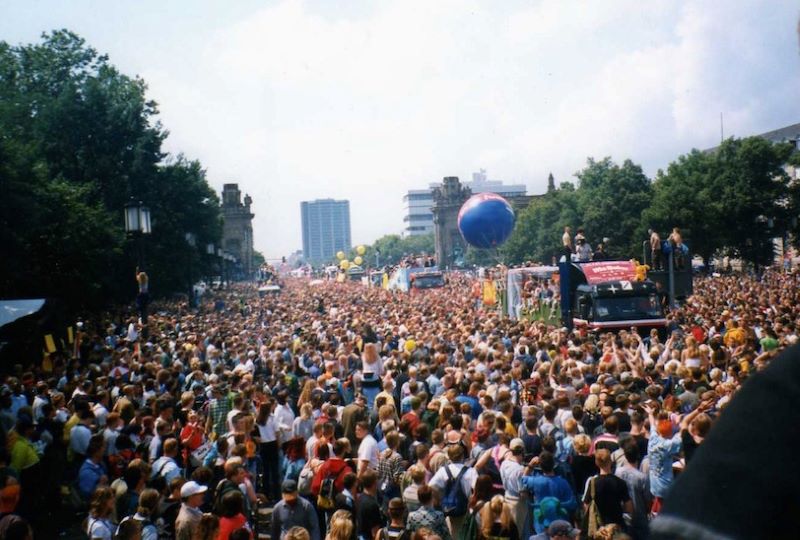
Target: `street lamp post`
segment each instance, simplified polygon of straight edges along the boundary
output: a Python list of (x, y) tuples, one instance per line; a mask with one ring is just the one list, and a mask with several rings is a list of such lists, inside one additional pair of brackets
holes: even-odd
[(132, 199), (124, 206), (124, 218), (125, 230), (128, 235), (136, 238), (137, 244), (137, 265), (136, 276), (138, 287), (138, 292), (136, 300), (137, 306), (139, 310), (141, 319), (146, 331), (147, 319), (147, 309), (149, 301), (149, 278), (144, 269), (145, 260), (144, 257), (144, 235), (151, 235), (151, 221), (149, 208), (141, 203)]
[(138, 246), (137, 267), (144, 269), (144, 259), (143, 236), (151, 233), (151, 226), (150, 211), (148, 207), (132, 199), (124, 206), (125, 230), (128, 235), (137, 237)]
[[(215, 255), (216, 251), (215, 245), (212, 243), (208, 243), (206, 247), (206, 254), (212, 257)], [(210, 290), (213, 283), (213, 277), (210, 273), (207, 277), (207, 285)], [(213, 259), (209, 267), (211, 273), (213, 270)]]
[(194, 290), (192, 266), (193, 251), (197, 243), (197, 239), (195, 234), (188, 231), (185, 235), (185, 239), (187, 243), (191, 248), (188, 254), (187, 268), (188, 276), (188, 290), (189, 302), (190, 308), (194, 303)]

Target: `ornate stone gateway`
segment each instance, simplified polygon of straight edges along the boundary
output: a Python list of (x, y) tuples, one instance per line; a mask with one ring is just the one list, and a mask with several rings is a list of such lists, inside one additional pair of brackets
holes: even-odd
[(252, 220), (254, 215), (251, 211), (252, 198), (246, 194), (242, 205), (241, 192), (236, 184), (224, 184), (222, 195), (222, 208), (224, 220), (223, 239), (224, 250), (236, 257), (240, 272), (249, 278), (254, 270), (253, 265), (253, 237)]
[(463, 186), (457, 177), (445, 177), (441, 186), (433, 190), (433, 204), (432, 209), (433, 215), (435, 247), (437, 264), (440, 268), (447, 269), (457, 263), (463, 264), (463, 258), (466, 252), (466, 245), (458, 229), (457, 220), (458, 213), (462, 205), (471, 195), (471, 190)]

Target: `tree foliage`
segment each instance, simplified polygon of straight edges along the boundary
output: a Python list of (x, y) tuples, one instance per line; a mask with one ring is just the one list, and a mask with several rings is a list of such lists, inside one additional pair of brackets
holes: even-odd
[(768, 264), (773, 258), (773, 239), (787, 232), (800, 233), (797, 217), (800, 207), (800, 186), (789, 177), (785, 169), (786, 165), (800, 165), (800, 157), (791, 144), (774, 144), (757, 136), (743, 139), (729, 139), (712, 152), (692, 151), (674, 161), (651, 182), (639, 166), (628, 160), (617, 166), (609, 157), (599, 161), (590, 158), (585, 168), (576, 173), (578, 186), (566, 183), (536, 199), (518, 217), (514, 233), (502, 250), (508, 262), (515, 263), (530, 260), (549, 263), (560, 254), (562, 234), (565, 226), (571, 226), (573, 235), (580, 226), (592, 246), (608, 237), (606, 250), (610, 256), (618, 258), (641, 257), (643, 241), (648, 240), (647, 229), (652, 228), (666, 237), (673, 227), (681, 228), (683, 238), (693, 252), (707, 260), (716, 253), (735, 255), (755, 264)]
[(652, 203), (643, 214), (643, 222), (661, 231), (678, 226), (694, 252), (707, 260), (717, 252), (735, 255), (757, 264), (769, 264), (774, 256), (772, 239), (782, 234), (786, 227), (790, 180), (783, 167), (792, 158), (793, 148), (790, 144), (774, 144), (757, 136), (743, 139), (729, 139), (713, 152), (693, 151), (670, 164), (666, 172), (659, 171), (654, 183)]
[(609, 158), (598, 161), (590, 158), (585, 168), (575, 174), (578, 179), (577, 189), (572, 183), (564, 182), (556, 189), (535, 200), (518, 216), (516, 228), (504, 249), (507, 259), (513, 263), (529, 260), (550, 263), (560, 254), (562, 236), (565, 226), (571, 226), (573, 235), (581, 226), (590, 244), (594, 247), (606, 237), (610, 240), (607, 250), (612, 256), (625, 256), (634, 251), (638, 242), (636, 232), (640, 227), (641, 212), (646, 208), (651, 194), (651, 184), (639, 166), (627, 159), (620, 167)]
[[(135, 249), (123, 231), (123, 207), (132, 197), (150, 206), (154, 230), (145, 241), (147, 268), (155, 295), (189, 289), (190, 267), (200, 273), (205, 262), (198, 247), (221, 238), (220, 206), (200, 164), (181, 157), (168, 160), (161, 147), (167, 133), (157, 120), (157, 103), (147, 99), (145, 81), (124, 75), (74, 33), (64, 30), (42, 35), (41, 43), (15, 46), (0, 41), (0, 242), (3, 260), (13, 263), (0, 265), (0, 296), (59, 296), (77, 305), (98, 305), (112, 301), (129, 300), (134, 292)], [(186, 233), (195, 234), (197, 248), (187, 244)]]
[(433, 233), (423, 235), (403, 237), (399, 235), (386, 235), (376, 240), (372, 245), (368, 246), (364, 258), (369, 263), (374, 263), (375, 259), (376, 250), (380, 251), (379, 261), (381, 265), (388, 265), (397, 264), (404, 256), (414, 254), (425, 254), (432, 255), (435, 251), (434, 240)]

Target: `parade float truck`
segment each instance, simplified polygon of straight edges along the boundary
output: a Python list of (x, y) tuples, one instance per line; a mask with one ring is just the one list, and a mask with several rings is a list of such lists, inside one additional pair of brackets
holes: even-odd
[(579, 263), (562, 261), (559, 266), (562, 320), (567, 327), (597, 332), (614, 331), (636, 327), (640, 335), (646, 335), (651, 328), (656, 328), (662, 335), (666, 333), (666, 320), (662, 305), (662, 296), (656, 284), (636, 270), (638, 266), (632, 261), (606, 261)]
[(436, 268), (438, 267), (431, 267), (420, 269), (421, 271), (411, 273), (410, 278), (410, 286), (412, 290), (420, 290), (438, 288), (444, 287), (445, 283), (443, 273)]
[(391, 290), (399, 290), (405, 292), (418, 291), (428, 289), (444, 287), (445, 283), (443, 273), (435, 266), (431, 267), (397, 268), (389, 280), (388, 287)]

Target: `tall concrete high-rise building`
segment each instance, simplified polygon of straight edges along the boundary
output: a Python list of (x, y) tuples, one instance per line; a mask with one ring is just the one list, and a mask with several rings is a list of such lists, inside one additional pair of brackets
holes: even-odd
[(231, 183), (223, 185), (222, 198), (222, 210), (224, 222), (223, 229), (223, 249), (234, 256), (239, 270), (246, 276), (250, 276), (254, 270), (253, 265), (253, 235), (252, 220), (255, 216), (251, 211), (252, 198), (246, 194), (242, 203), (240, 191), (237, 184)]
[(333, 260), (339, 250), (347, 252), (352, 248), (351, 239), (350, 212), (349, 200), (319, 199), (318, 200), (301, 202), (303, 255), (307, 261), (314, 263), (320, 263)]
[[(411, 236), (425, 235), (434, 232), (434, 216), (432, 210), (434, 203), (434, 190), (444, 187), (442, 183), (431, 183), (427, 189), (410, 190), (403, 196), (404, 222), (402, 236), (406, 237)], [(472, 194), (487, 192), (495, 193), (506, 198), (512, 198), (525, 196), (527, 192), (526, 186), (522, 184), (509, 185), (497, 180), (489, 180), (485, 169), (481, 169), (472, 174), (472, 181), (461, 184), (461, 186), (468, 189)]]

